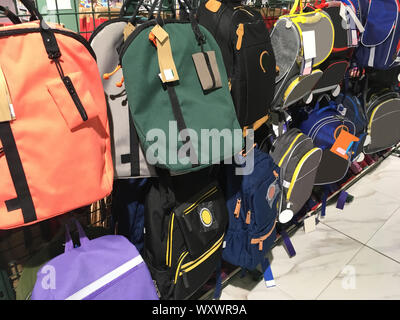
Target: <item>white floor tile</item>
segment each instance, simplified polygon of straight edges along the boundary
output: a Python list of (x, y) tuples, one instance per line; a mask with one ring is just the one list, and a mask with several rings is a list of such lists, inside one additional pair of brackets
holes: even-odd
[(366, 247), (364, 247), (341, 271), (339, 275), (332, 282), (323, 292), (318, 298), (322, 300), (337, 300), (341, 299), (348, 300), (379, 300), (400, 299), (400, 264)]
[(400, 158), (392, 156), (390, 156), (386, 159), (374, 170), (361, 179), (358, 183), (361, 184), (367, 184), (374, 189), (380, 192), (393, 197), (400, 200)]
[(289, 258), (283, 246), (275, 247), (272, 252), (273, 257), (271, 264), (277, 287), (295, 299), (315, 299), (322, 291), (335, 277), (338, 273), (363, 245), (320, 223), (314, 232), (305, 234), (303, 230), (298, 230), (291, 239), (297, 254), (294, 258)]
[(257, 286), (248, 294), (247, 299), (250, 300), (293, 300), (293, 297), (292, 297), (283, 291), (277, 286), (269, 288), (266, 287), (265, 283), (262, 281), (257, 284)]
[(400, 263), (400, 208), (393, 215), (383, 226), (371, 239), (367, 244), (370, 247), (394, 259)]
[(321, 222), (365, 244), (385, 223), (400, 206), (400, 201), (393, 197), (377, 191), (368, 184), (361, 180), (350, 188), (349, 187), (348, 193), (355, 197), (351, 203), (346, 203), (344, 210), (336, 209), (336, 203), (328, 206), (326, 210), (326, 214), (325, 218), (321, 219)]

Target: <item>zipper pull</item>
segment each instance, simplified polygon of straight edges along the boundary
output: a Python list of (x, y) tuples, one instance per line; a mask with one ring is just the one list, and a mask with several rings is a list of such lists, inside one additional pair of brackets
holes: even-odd
[(103, 79), (107, 80), (118, 71), (121, 69), (121, 65), (117, 65), (117, 66), (111, 73), (107, 73), (103, 74)]
[(71, 80), (68, 76), (64, 76), (62, 79), (62, 80), (72, 99), (83, 121), (87, 121), (88, 119), (88, 117), (85, 109), (82, 104), (78, 95)]
[(240, 23), (238, 26), (237, 31), (236, 29), (236, 34), (238, 37), (236, 45), (236, 49), (239, 51), (241, 49), (242, 41), (244, 33), (244, 27), (243, 23)]
[(183, 272), (182, 275), (183, 283), (186, 289), (190, 288), (189, 287), (189, 283), (188, 281), (186, 272)]
[(239, 218), (241, 203), (241, 199), (237, 199), (236, 208), (235, 206), (234, 214), (235, 218)]
[(249, 225), (251, 221), (251, 213), (250, 209), (247, 213), (245, 222)]
[(116, 83), (117, 88), (118, 87), (122, 87), (122, 86), (124, 82), (124, 76), (122, 76), (121, 81)]

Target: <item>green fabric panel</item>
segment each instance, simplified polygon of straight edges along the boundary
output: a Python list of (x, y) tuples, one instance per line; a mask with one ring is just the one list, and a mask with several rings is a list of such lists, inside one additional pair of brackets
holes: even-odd
[[(203, 92), (192, 58), (192, 54), (202, 51), (197, 43), (190, 23), (167, 23), (163, 27), (169, 34), (173, 56), (179, 77), (179, 83), (175, 88), (181, 107), (182, 113), (187, 127), (196, 131), (197, 135), (201, 140), (201, 129), (228, 129), (233, 136), (233, 129), (241, 130), (236, 115), (232, 99), (228, 87), (228, 81), (220, 50), (215, 40), (207, 30), (200, 26), (201, 31), (206, 37), (207, 42), (204, 46), (204, 51), (215, 50), (223, 87), (207, 93)], [(168, 143), (168, 121), (175, 121), (168, 93), (165, 89), (158, 75), (160, 71), (158, 63), (157, 50), (149, 40), (149, 34), (154, 25), (145, 24), (146, 26), (129, 45), (122, 58), (122, 64), (129, 104), (133, 117), (143, 147), (146, 151), (152, 143), (145, 140), (148, 131), (155, 127), (162, 129), (167, 134), (167, 150), (172, 147), (176, 153), (176, 149)], [(206, 152), (200, 154), (201, 146), (196, 140), (192, 140), (193, 144), (199, 146), (200, 150), (196, 150), (201, 162), (210, 162), (218, 163), (242, 149), (242, 138), (235, 148), (230, 140), (229, 152), (224, 155), (224, 142), (221, 138), (219, 157), (211, 157), (212, 142), (209, 143), (209, 158)], [(167, 166), (159, 166), (175, 171), (192, 170), (191, 164), (185, 165), (178, 163), (169, 165), (168, 151), (166, 157)], [(194, 168), (196, 170), (208, 166), (208, 164)], [(179, 142), (178, 149), (183, 144)]]

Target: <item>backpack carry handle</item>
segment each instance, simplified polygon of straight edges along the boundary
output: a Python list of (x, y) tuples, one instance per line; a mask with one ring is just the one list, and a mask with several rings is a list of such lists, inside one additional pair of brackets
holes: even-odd
[(290, 12), (290, 15), (295, 14), (295, 13), (299, 7), (300, 13), (303, 13), (303, 7), (302, 0), (295, 0), (295, 2)]
[(0, 12), (1, 12), (14, 24), (21, 24), (21, 21), (17, 15), (16, 15), (11, 11), (7, 8), (3, 6), (0, 5)]
[[(87, 245), (90, 240), (87, 237), (81, 225), (77, 219), (72, 217), (70, 221), (74, 221), (76, 225), (78, 231), (79, 237), (79, 239), (81, 247)], [(67, 222), (65, 225), (66, 232), (65, 230), (65, 251), (63, 252), (67, 252), (73, 249), (74, 247), (69, 227)]]

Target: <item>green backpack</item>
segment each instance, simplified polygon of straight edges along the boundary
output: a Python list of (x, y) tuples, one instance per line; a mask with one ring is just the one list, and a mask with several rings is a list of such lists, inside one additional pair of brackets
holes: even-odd
[[(127, 38), (120, 50), (120, 63), (122, 67), (129, 106), (140, 141), (149, 163), (174, 173), (184, 173), (198, 170), (231, 158), (236, 153), (241, 151), (243, 146), (243, 133), (239, 125), (230, 93), (228, 81), (221, 53), (217, 43), (210, 33), (196, 22), (192, 11), (186, 0), (181, 0), (181, 7), (188, 9), (189, 20), (177, 20), (173, 19), (163, 20), (159, 17), (137, 26)], [(135, 19), (130, 19), (133, 26)]]

